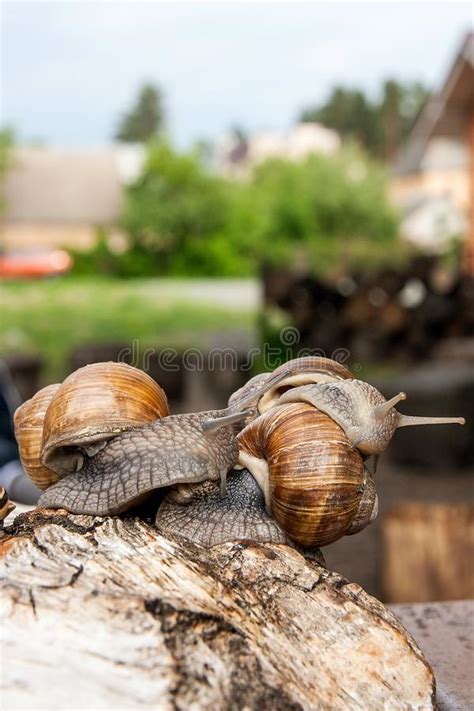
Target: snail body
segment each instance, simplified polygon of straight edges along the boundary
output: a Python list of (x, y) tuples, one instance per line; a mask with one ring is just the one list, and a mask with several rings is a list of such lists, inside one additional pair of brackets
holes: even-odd
[[(116, 514), (133, 506), (155, 489), (210, 480), (220, 480), (224, 496), (227, 473), (238, 460), (235, 423), (249, 417), (253, 410), (230, 407), (225, 409), (179, 415), (168, 415), (166, 397), (159, 387), (145, 374), (129, 366), (123, 371), (122, 364), (97, 364), (76, 371), (56, 390), (44, 416), (40, 462), (50, 469), (52, 473), (38, 504), (54, 508), (64, 508), (74, 513), (105, 515)], [(239, 400), (239, 408), (250, 405), (260, 396), (265, 386)], [(21, 441), (23, 417), (17, 420), (16, 437)], [(75, 420), (74, 409), (82, 405), (83, 399), (85, 404)], [(268, 380), (272, 384), (282, 376), (276, 375)], [(97, 398), (100, 408), (93, 405)]]
[(153, 421), (169, 414), (167, 399), (163, 390), (144, 372), (122, 363), (107, 362), (90, 365), (79, 369), (66, 378), (63, 383), (47, 386), (18, 408), (14, 417), (15, 434), (19, 445), (20, 458), (25, 471), (38, 487), (44, 490), (53, 484), (62, 476), (80, 469), (85, 455), (94, 453), (119, 433)]
[(307, 402), (328, 415), (342, 427), (352, 444), (364, 455), (378, 456), (385, 450), (397, 428), (408, 426), (443, 424), (464, 424), (464, 418), (417, 417), (404, 415), (394, 409), (395, 405), (406, 399), (406, 395), (402, 392), (387, 401), (377, 389), (368, 383), (354, 379), (349, 381), (330, 382), (294, 388), (281, 395), (278, 403)]
[(219, 417), (219, 410), (164, 417), (151, 424), (121, 433), (91, 457), (84, 457), (80, 470), (60, 479), (46, 490), (40, 498), (39, 505), (54, 508), (62, 507), (74, 513), (84, 513), (102, 515), (112, 515), (130, 508), (154, 490), (179, 484), (190, 484), (208, 480), (225, 480), (226, 475), (238, 458), (238, 448), (231, 423), (207, 433), (203, 430), (203, 424), (210, 419), (214, 420)]
[(228, 478), (226, 496), (222, 498), (219, 488), (215, 482), (207, 481), (195, 486), (181, 486), (168, 494), (158, 509), (155, 524), (160, 532), (175, 535), (207, 547), (238, 540), (245, 540), (262, 542), (292, 544), (291, 540), (280, 527), (271, 514), (266, 511), (262, 491), (250, 472), (243, 470), (232, 472)]
[[(15, 416), (15, 430), (25, 471), (44, 491), (38, 504), (91, 515), (113, 515), (129, 509), (158, 488), (168, 490), (156, 516), (158, 528), (205, 545), (240, 539), (285, 542), (310, 551), (365, 528), (378, 512), (375, 484), (363, 460), (372, 455), (377, 457), (387, 445), (396, 428), (409, 425), (463, 422), (462, 418), (417, 418), (399, 414), (393, 407), (406, 397), (402, 393), (388, 401), (372, 386), (353, 378), (345, 367), (329, 359), (308, 357), (290, 361), (273, 372), (254, 377), (231, 397), (226, 409), (170, 416), (164, 391), (144, 373), (124, 364), (98, 364), (79, 369), (61, 384), (45, 389), (19, 408)], [(233, 472), (226, 487), (228, 472), (239, 467), (249, 471)]]

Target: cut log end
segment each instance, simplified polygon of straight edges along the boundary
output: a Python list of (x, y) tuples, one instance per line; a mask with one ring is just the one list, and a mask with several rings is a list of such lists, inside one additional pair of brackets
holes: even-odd
[(0, 543), (3, 584), (2, 624), (7, 652), (4, 656), (3, 693), (5, 708), (59, 708), (67, 706), (73, 693), (77, 707), (156, 709), (181, 708), (363, 709), (372, 708), (435, 709), (433, 672), (414, 641), (388, 610), (358, 586), (310, 561), (286, 545), (237, 543), (206, 549), (161, 536), (154, 527), (137, 518), (97, 518), (41, 509), (19, 516)]

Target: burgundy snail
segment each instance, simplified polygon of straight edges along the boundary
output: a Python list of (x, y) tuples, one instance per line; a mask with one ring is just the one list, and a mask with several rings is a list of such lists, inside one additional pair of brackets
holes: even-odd
[[(231, 397), (227, 409), (173, 416), (168, 413), (165, 393), (145, 374), (122, 364), (96, 364), (79, 370), (46, 394), (43, 390), (16, 412), (15, 426), (24, 468), (45, 490), (39, 502), (44, 507), (65, 508), (74, 513), (116, 514), (133, 506), (157, 488), (172, 488), (157, 512), (157, 527), (207, 545), (244, 538), (280, 542), (290, 541), (307, 548), (324, 545), (363, 528), (376, 514), (376, 495), (372, 478), (364, 467), (363, 456), (381, 452), (397, 425), (421, 423), (405, 421), (375, 389), (351, 378), (349, 370), (329, 359), (303, 358), (286, 363), (272, 373), (255, 377)], [(355, 416), (352, 409), (361, 397), (369, 412), (362, 416), (363, 429), (350, 430)], [(231, 474), (224, 497), (227, 473), (237, 464), (250, 470)], [(379, 429), (385, 438), (380, 446), (365, 445), (379, 438)], [(26, 443), (35, 434), (36, 450)], [(377, 433), (365, 430), (375, 421)], [(138, 413), (144, 400), (145, 416)], [(31, 454), (34, 449), (39, 455), (35, 462)], [(345, 418), (339, 414), (350, 408)], [(442, 422), (462, 420), (447, 418)]]
[[(215, 545), (222, 542), (243, 539), (300, 545), (299, 541), (291, 540), (287, 532), (277, 525), (270, 509), (266, 507), (262, 490), (254, 472), (244, 471), (234, 471), (227, 481), (227, 496), (223, 499), (210, 480), (193, 487), (179, 486), (166, 497), (157, 514), (156, 525), (161, 531), (176, 534), (207, 546)], [(228, 407), (242, 411), (250, 402), (256, 405), (245, 418), (234, 423), (234, 431), (237, 435), (244, 424), (255, 419), (262, 412), (273, 407), (281, 395), (289, 388), (306, 383), (319, 383), (353, 377), (345, 367), (329, 359), (317, 357), (307, 357), (288, 361), (271, 373), (258, 374), (230, 397)], [(210, 432), (221, 424), (221, 419), (211, 420), (204, 424), (205, 431)], [(241, 468), (236, 460), (234, 468)], [(236, 440), (240, 450), (240, 437)]]

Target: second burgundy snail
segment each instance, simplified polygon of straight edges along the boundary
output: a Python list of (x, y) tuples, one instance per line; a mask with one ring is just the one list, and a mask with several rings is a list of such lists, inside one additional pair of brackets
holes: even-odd
[(15, 416), (15, 429), (24, 470), (44, 491), (38, 505), (66, 509), (76, 514), (113, 515), (133, 507), (157, 489), (170, 489), (156, 513), (157, 528), (205, 545), (241, 540), (289, 542), (307, 549), (316, 548), (363, 529), (377, 514), (377, 501), (374, 482), (363, 461), (370, 455), (379, 456), (398, 426), (463, 422), (462, 418), (418, 418), (402, 415), (393, 408), (405, 395), (387, 401), (374, 387), (353, 378), (345, 367), (329, 359), (310, 357), (289, 361), (272, 373), (254, 377), (230, 398), (226, 409), (170, 416), (164, 391), (146, 374), (124, 364), (106, 363), (84, 367), (69, 376), (61, 385), (47, 387), (19, 408)]

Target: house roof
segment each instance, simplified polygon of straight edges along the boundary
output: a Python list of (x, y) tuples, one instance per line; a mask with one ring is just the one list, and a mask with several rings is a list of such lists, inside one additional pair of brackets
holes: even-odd
[(8, 221), (29, 222), (85, 222), (97, 224), (106, 224), (116, 221), (120, 213), (122, 194), (122, 184), (116, 151), (112, 148), (92, 150), (68, 150), (48, 148), (17, 148), (12, 153), (12, 163), (6, 174), (2, 190), (5, 207), (4, 219)]
[(395, 173), (410, 173), (418, 170), (429, 140), (439, 136), (463, 139), (467, 117), (474, 108), (474, 33), (470, 32), (466, 35), (444, 82), (439, 91), (430, 98), (423, 109), (413, 129), (410, 137), (395, 167)]

